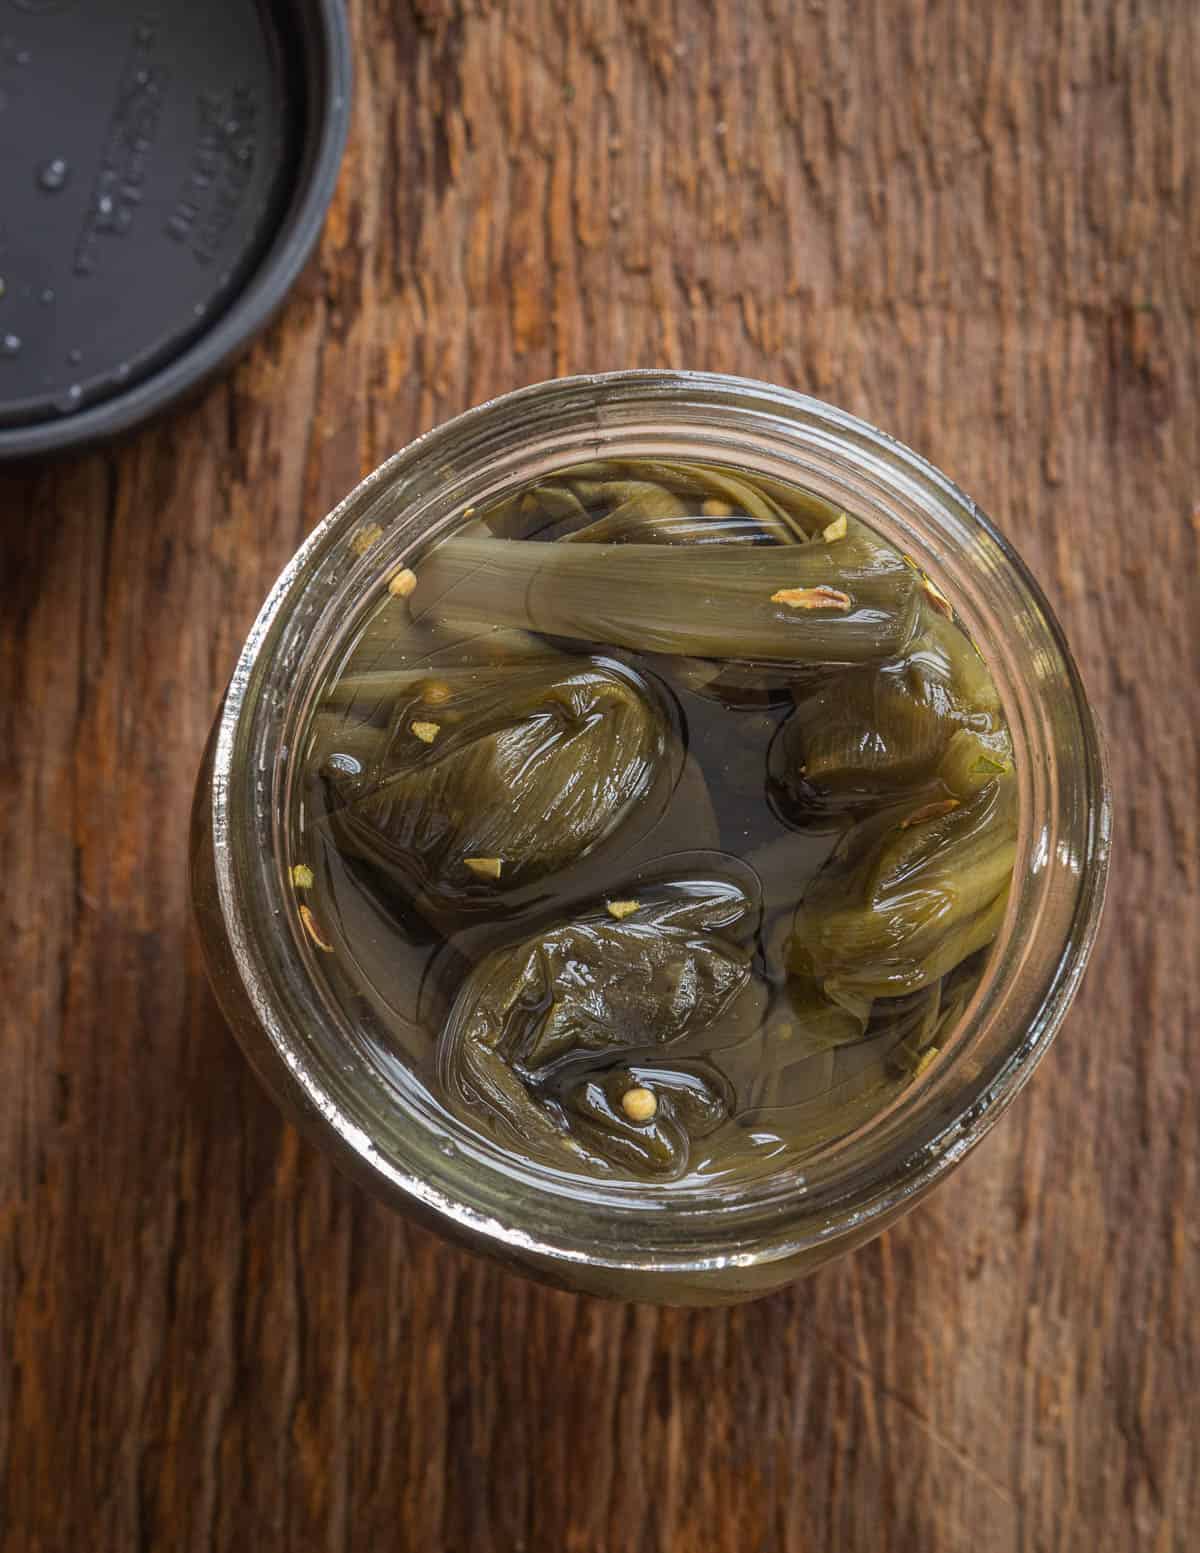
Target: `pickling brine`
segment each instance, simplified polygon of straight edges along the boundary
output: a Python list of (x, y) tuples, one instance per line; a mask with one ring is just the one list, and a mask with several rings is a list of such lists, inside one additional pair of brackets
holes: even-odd
[(378, 579), (374, 609), (343, 647), (304, 733), (298, 798), (288, 819), (291, 896), (316, 969), (349, 1021), (367, 1009), (393, 1060), (426, 1087), (431, 1106), (530, 1165), (580, 1182), (748, 1180), (792, 1162), (866, 1122), (938, 1058), (968, 1003), (1005, 914), (1017, 842), (1017, 791), (1008, 725), (992, 678), (940, 589), (865, 523), (796, 487), (707, 464), (621, 460), (574, 466), (463, 517), (449, 533)]

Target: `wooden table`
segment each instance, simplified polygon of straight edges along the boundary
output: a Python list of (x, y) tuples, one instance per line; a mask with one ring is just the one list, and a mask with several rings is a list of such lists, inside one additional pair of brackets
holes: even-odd
[[(1193, 1548), (1200, 1533), (1197, 752), (1200, 493), (1200, 9), (1191, 0), (802, 4), (797, 0), (360, 1), (353, 140), (320, 253), (280, 321), (226, 381), (116, 450), (0, 477), (3, 984), (0, 1056), (0, 1546), (8, 1553), (372, 1550), (932, 1553)], [(655, 364), (731, 370), (798, 386), (882, 424), (952, 473), (1014, 537), (1059, 608), (1109, 736), (1119, 829), (1107, 922), (1082, 994), (1050, 1057), (1001, 1127), (935, 1197), (872, 1246), (787, 1293), (731, 1312), (666, 1313), (552, 1294), (448, 1248), (369, 1202), (280, 1120), (249, 1074), (206, 989), (188, 919), (184, 847), (193, 773), (217, 698), (263, 591), (304, 534), (365, 470), (423, 428), (508, 387), (575, 370)]]

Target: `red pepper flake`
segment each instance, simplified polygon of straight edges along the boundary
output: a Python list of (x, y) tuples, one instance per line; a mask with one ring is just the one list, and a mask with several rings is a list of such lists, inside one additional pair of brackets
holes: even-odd
[(954, 619), (954, 609), (949, 599), (941, 589), (930, 579), (926, 575), (923, 579), (923, 589), (926, 595), (934, 609), (948, 619)]
[(318, 948), (327, 953), (334, 953), (333, 946), (323, 938), (312, 913), (308, 906), (301, 904), (298, 909), (301, 921), (311, 939)]
[(771, 596), (771, 602), (808, 610), (827, 609), (836, 609), (843, 612), (851, 610), (853, 600), (846, 593), (827, 585), (818, 585), (810, 588), (780, 589)]

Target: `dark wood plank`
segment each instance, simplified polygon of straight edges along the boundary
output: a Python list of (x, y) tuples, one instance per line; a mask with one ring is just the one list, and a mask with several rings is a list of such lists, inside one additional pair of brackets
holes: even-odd
[[(776, 1550), (1158, 1553), (1190, 1546), (1200, 1513), (1198, 1181), (1198, 611), (1200, 327), (1200, 10), (1188, 0), (701, 5), (700, 0), (357, 1), (358, 88), (352, 145), (320, 254), (280, 322), (226, 381), (117, 450), (0, 476), (0, 833), (3, 863), (0, 1100), (0, 1546), (8, 1553), (89, 1549), (735, 1553)], [(569, 371), (656, 363), (733, 370), (801, 386), (883, 424), (954, 474), (1015, 537), (1060, 609), (1110, 737), (1119, 831), (1111, 910), (1084, 992), (1054, 1052), (1005, 1123), (944, 1189), (876, 1244), (788, 1292), (742, 1310), (687, 1314), (610, 1306), (547, 1292), (443, 1247), (366, 1200), (279, 1120), (248, 1074), (205, 989), (188, 923), (183, 859), (192, 774), (224, 678), (262, 594), (301, 536), (378, 458), (437, 420), (510, 386)]]

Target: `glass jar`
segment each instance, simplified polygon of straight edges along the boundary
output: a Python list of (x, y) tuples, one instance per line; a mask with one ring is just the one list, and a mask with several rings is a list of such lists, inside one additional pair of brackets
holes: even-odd
[[(250, 632), (219, 713), (199, 776), (192, 833), (193, 896), (209, 973), (228, 1019), (261, 1078), (308, 1133), (370, 1190), (456, 1240), (560, 1286), (605, 1295), (670, 1303), (716, 1304), (760, 1295), (867, 1240), (915, 1203), (981, 1139), (1033, 1071), (1067, 1011), (1097, 931), (1109, 852), (1110, 804), (1097, 729), (1060, 628), (1024, 564), (968, 497), (911, 450), (836, 408), (769, 384), (700, 373), (635, 371), (546, 382), (496, 399), (427, 433), (379, 467), (323, 521), (278, 579)], [(379, 1043), (353, 1027), (326, 993), (289, 904), (286, 819), (299, 736), (349, 625), (366, 610), (384, 578), (472, 508), (565, 465), (607, 457), (715, 461), (763, 476), (791, 480), (866, 520), (919, 563), (951, 598), (993, 672), (1010, 720), (1020, 780), (1021, 822), (1013, 898), (977, 992), (938, 1060), (861, 1127), (763, 1181), (701, 1188), (646, 1184), (606, 1187), (583, 1201), (531, 1177), (500, 1149), (437, 1111), (418, 1081), (378, 1061)]]

